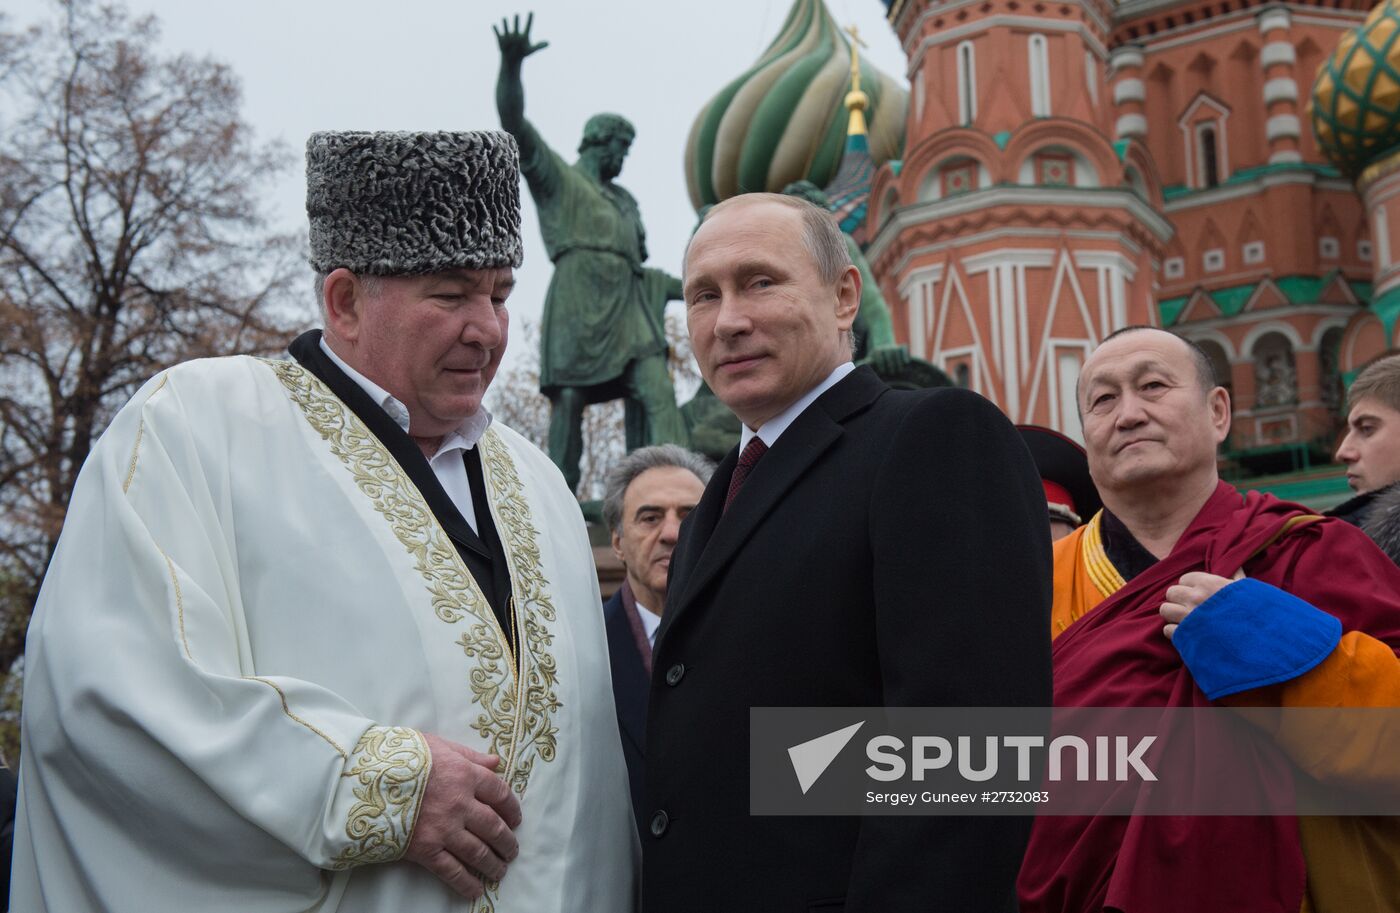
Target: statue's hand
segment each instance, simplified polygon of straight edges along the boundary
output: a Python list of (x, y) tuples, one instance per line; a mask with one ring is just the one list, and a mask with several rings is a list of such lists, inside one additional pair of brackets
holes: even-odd
[(868, 364), (880, 375), (887, 376), (898, 374), (910, 362), (910, 357), (906, 348), (900, 345), (877, 348), (870, 352), (864, 360)]
[(504, 17), (499, 28), (493, 26), (493, 31), (497, 38), (503, 61), (517, 65), (526, 57), (549, 46), (547, 41), (536, 44), (531, 43), (530, 33), (533, 22), (533, 13), (529, 13), (522, 31), (519, 15), (514, 16), (513, 24)]

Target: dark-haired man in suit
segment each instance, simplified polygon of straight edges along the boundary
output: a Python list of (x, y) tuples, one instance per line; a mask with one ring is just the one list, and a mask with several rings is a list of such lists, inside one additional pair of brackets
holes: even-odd
[(640, 830), (644, 829), (642, 794), (645, 751), (645, 729), (653, 644), (664, 609), (670, 563), (682, 521), (696, 505), (714, 470), (714, 464), (703, 456), (671, 443), (637, 448), (611, 466), (605, 478), (602, 514), (610, 533), (612, 550), (626, 572), (620, 587), (603, 605), (615, 702), (634, 813)]
[(852, 365), (850, 332), (860, 301), (860, 276), (829, 213), (793, 197), (754, 193), (721, 203), (708, 213), (687, 250), (684, 283), (689, 333), (705, 381), (743, 423), (740, 445), (723, 461), (684, 527), (672, 561), (667, 607), (655, 647), (647, 745), (647, 829), (644, 835), (644, 908), (669, 913), (706, 910), (1016, 910), (1014, 882), (1031, 821), (1023, 818), (847, 817), (750, 817), (746, 735), (750, 708), (758, 706), (1049, 706), (1050, 555), (1044, 495), (1031, 459), (1010, 422), (988, 401), (963, 389), (893, 392), (868, 368)]

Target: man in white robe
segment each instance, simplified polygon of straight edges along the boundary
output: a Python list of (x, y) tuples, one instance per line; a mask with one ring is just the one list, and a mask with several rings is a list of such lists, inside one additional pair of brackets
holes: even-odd
[(319, 276), (327, 327), (292, 344), (293, 362), (237, 357), (183, 363), (152, 379), (115, 418), (85, 464), (30, 627), (11, 909), (25, 913), (95, 911), (277, 913), (620, 912), (635, 908), (636, 850), (592, 556), (577, 504), (554, 464), (522, 437), (492, 421), (480, 403), (506, 345), (506, 298), (521, 258), (516, 146), (506, 134), (461, 134), (314, 134), (307, 151), (312, 266)]

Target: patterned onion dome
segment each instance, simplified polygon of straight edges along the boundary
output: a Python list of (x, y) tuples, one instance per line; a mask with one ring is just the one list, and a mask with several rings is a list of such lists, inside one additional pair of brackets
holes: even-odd
[[(848, 112), (843, 103), (849, 87), (851, 57), (848, 41), (821, 0), (795, 0), (779, 35), (750, 69), (724, 87), (698, 114), (687, 141), (685, 168), (691, 201), (696, 208), (745, 192), (762, 191), (780, 192), (787, 184), (804, 178), (823, 188), (836, 176), (846, 143)], [(861, 88), (868, 97), (867, 115), (870, 150), (877, 165), (902, 154), (908, 93), (900, 84), (861, 59)]]
[(1346, 33), (1329, 59), (1321, 66), (1312, 92), (1311, 111), (1313, 127), (1323, 152), (1342, 172), (1354, 177), (1370, 164), (1400, 146), (1400, 40), (1400, 0), (1386, 0), (1374, 8), (1362, 26)]

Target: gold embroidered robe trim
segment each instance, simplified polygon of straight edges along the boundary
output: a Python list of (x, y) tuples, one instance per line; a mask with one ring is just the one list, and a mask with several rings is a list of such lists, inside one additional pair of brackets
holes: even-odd
[(342, 775), (359, 781), (352, 791), (356, 800), (349, 813), (345, 832), (352, 842), (331, 862), (334, 869), (393, 861), (401, 858), (407, 849), (421, 806), (431, 768), (431, 753), (422, 735), (410, 728), (373, 726), (369, 728), (358, 741), (351, 755), (351, 767)]
[(508, 448), (491, 428), (480, 442), (490, 510), (502, 537), (512, 581), (512, 622), (522, 634), (518, 674), (507, 638), (475, 580), (406, 473), (356, 415), (317, 378), (295, 363), (265, 360), (314, 429), (351, 472), (359, 489), (369, 498), (411, 555), (431, 594), (434, 612), (444, 623), (468, 626), (457, 642), (474, 662), (468, 678), (474, 702), (483, 709), (474, 727), (502, 761), (505, 779), (517, 795), (523, 796), (537, 757), (546, 762), (555, 759), (557, 729), (551, 720), (562, 706), (556, 694), (557, 670), (549, 625), (556, 619), (528, 501)]
[[(508, 783), (522, 796), (536, 757), (547, 763), (555, 758), (557, 729), (551, 721), (561, 706), (556, 693), (557, 667), (551, 649), (553, 637), (549, 625), (556, 620), (556, 612), (549, 595), (549, 584), (543, 573), (538, 537), (522, 484), (508, 449), (493, 430), (489, 429), (481, 441), (483, 469), (492, 516), (502, 536), (512, 580), (512, 598), (517, 632), (523, 631), (523, 652), (517, 679), (516, 716), (510, 724), (509, 739), (500, 739), (510, 747), (510, 757), (502, 755), (510, 772)], [(488, 739), (504, 733), (505, 720), (482, 715), (476, 727)]]

